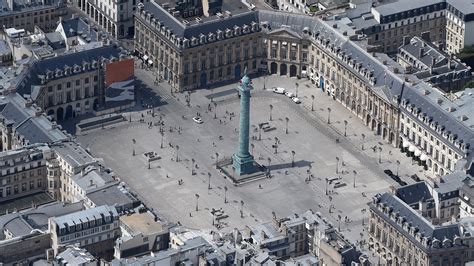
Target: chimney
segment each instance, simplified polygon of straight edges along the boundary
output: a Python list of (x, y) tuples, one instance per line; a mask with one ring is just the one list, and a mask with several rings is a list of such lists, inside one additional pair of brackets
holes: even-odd
[(94, 186), (94, 183), (92, 179), (90, 181), (90, 186)]
[(423, 57), (424, 53), (424, 48), (420, 47), (419, 50), (418, 58), (421, 59)]
[(452, 64), (453, 56), (451, 53), (448, 60), (448, 68), (451, 69), (452, 68)]

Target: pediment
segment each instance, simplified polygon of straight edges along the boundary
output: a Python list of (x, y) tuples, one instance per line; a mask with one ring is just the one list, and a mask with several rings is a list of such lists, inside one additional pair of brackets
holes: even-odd
[(279, 28), (268, 33), (268, 36), (282, 38), (301, 39), (301, 37), (299, 34), (292, 30), (287, 28)]

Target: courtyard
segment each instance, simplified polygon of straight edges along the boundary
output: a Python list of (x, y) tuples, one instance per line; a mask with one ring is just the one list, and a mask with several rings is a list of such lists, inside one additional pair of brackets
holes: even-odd
[[(386, 168), (398, 174), (407, 183), (414, 183), (409, 176), (416, 174), (423, 177), (422, 168), (416, 165), (396, 148), (384, 142), (364, 125), (362, 121), (308, 81), (274, 76), (254, 79), (251, 104), (250, 150), (258, 164), (270, 167), (270, 177), (236, 185), (216, 169), (216, 161), (228, 160), (238, 147), (239, 100), (235, 83), (213, 89), (173, 95), (165, 83), (153, 84), (154, 76), (146, 70), (137, 69), (137, 75), (151, 90), (138, 91), (139, 103), (156, 107), (124, 114), (132, 120), (92, 131), (76, 137), (95, 156), (103, 159), (121, 180), (126, 182), (147, 205), (171, 221), (196, 229), (230, 230), (271, 220), (273, 211), (279, 218), (310, 209), (321, 213), (333, 226), (338, 227), (352, 241), (360, 240), (364, 222), (368, 219), (367, 204), (376, 193), (381, 193), (398, 184), (383, 172)], [(271, 88), (276, 85), (296, 93), (296, 83), (301, 104), (297, 104), (284, 95), (272, 93)], [(155, 152), (160, 159), (147, 163), (146, 152)], [(268, 123), (270, 130), (259, 130), (259, 123)], [(191, 119), (199, 114), (202, 118), (203, 124), (196, 123)]]

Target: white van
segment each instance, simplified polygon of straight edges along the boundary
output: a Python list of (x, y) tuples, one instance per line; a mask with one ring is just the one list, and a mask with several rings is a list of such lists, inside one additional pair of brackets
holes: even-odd
[(285, 89), (280, 87), (273, 87), (272, 89), (274, 93), (280, 94), (284, 94), (285, 93)]

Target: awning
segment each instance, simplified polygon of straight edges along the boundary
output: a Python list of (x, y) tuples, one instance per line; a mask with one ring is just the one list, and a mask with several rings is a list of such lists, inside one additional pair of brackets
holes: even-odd
[(428, 158), (426, 154), (422, 154), (420, 158), (421, 161), (427, 161)]
[(143, 58), (144, 60), (148, 60), (148, 56), (146, 55), (144, 55)]
[(420, 156), (421, 155), (421, 151), (417, 149), (418, 150), (416, 150), (414, 155), (416, 156)]
[(409, 147), (409, 142), (405, 140), (403, 142), (403, 146), (402, 144), (403, 148), (405, 148)]
[(151, 65), (153, 65), (153, 61), (152, 60), (148, 60), (148, 64)]
[(296, 43), (292, 43), (292, 46), (295, 47), (298, 45)]
[(274, 40), (273, 39), (272, 44), (276, 45), (277, 43), (278, 45), (278, 41)]
[(287, 45), (287, 42), (282, 42), (282, 45)]
[(416, 147), (412, 145), (410, 145), (409, 150), (410, 152), (414, 152), (416, 149)]

